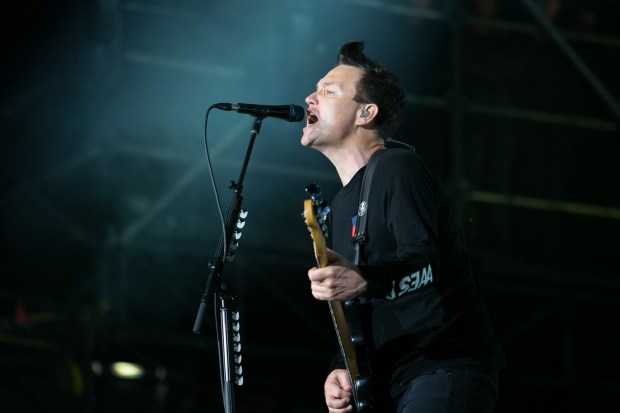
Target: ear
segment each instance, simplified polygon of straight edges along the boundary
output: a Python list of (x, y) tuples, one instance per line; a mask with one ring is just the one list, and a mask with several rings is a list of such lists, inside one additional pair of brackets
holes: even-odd
[(378, 113), (378, 105), (371, 103), (367, 103), (361, 105), (360, 109), (358, 110), (357, 115), (356, 124), (362, 126), (371, 124), (376, 117)]

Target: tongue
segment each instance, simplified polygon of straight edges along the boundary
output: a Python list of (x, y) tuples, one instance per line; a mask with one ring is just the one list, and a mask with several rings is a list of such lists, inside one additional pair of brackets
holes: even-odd
[(317, 122), (318, 120), (317, 116), (311, 113), (308, 113), (307, 116), (308, 122), (309, 124), (313, 124)]

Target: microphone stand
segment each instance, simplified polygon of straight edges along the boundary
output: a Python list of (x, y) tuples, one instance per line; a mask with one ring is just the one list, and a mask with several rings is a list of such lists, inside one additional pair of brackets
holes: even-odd
[[(234, 308), (234, 298), (230, 293), (225, 291), (227, 287), (221, 277), (225, 259), (232, 261), (234, 257), (234, 248), (229, 249), (226, 257), (224, 257), (224, 245), (234, 245), (236, 241), (232, 239), (237, 223), (245, 218), (247, 211), (241, 209), (243, 184), (245, 174), (255, 140), (260, 131), (264, 116), (255, 116), (248, 147), (239, 178), (237, 182), (232, 181), (229, 186), (233, 191), (233, 197), (228, 212), (225, 225), (225, 233), (221, 236), (214, 256), (209, 263), (209, 272), (205, 289), (202, 295), (197, 315), (193, 329), (194, 333), (200, 334), (206, 310), (213, 299), (215, 312), (215, 319), (220, 369), (220, 375), (225, 413), (235, 413), (233, 384), (242, 385), (243, 381), (241, 363), (238, 313)], [(235, 357), (230, 358), (233, 352)]]

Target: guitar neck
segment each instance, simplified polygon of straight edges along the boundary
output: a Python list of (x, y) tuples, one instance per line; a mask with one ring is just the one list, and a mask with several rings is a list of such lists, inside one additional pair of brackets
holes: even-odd
[(337, 301), (329, 301), (328, 304), (336, 332), (339, 344), (346, 368), (349, 373), (350, 379), (354, 384), (356, 378), (359, 376), (359, 368), (357, 362), (356, 350), (352, 342), (350, 333), (346, 321), (343, 308), (342, 303)]
[[(352, 336), (346, 320), (343, 305), (340, 301), (329, 301), (328, 303), (331, 315), (344, 363), (349, 376), (353, 391), (353, 396), (357, 410), (359, 413), (366, 413), (370, 412), (370, 396), (368, 393), (368, 378), (362, 377), (357, 359), (356, 348), (352, 340)], [(327, 254), (327, 248), (323, 231), (324, 227), (324, 214), (319, 214), (323, 219), (317, 215), (316, 206), (312, 199), (309, 199), (304, 202), (304, 217), (313, 242), (316, 261), (318, 267), (323, 268), (329, 265)]]

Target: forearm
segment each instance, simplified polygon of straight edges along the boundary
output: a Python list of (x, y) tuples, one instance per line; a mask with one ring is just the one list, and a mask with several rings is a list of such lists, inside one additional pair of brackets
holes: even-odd
[(433, 269), (437, 275), (438, 271), (431, 263), (433, 260), (431, 254), (410, 254), (406, 259), (390, 261), (375, 265), (360, 265), (359, 267), (362, 277), (367, 281), (367, 287), (363, 296), (370, 298), (383, 298), (392, 299), (403, 294), (431, 285), (433, 282)]

